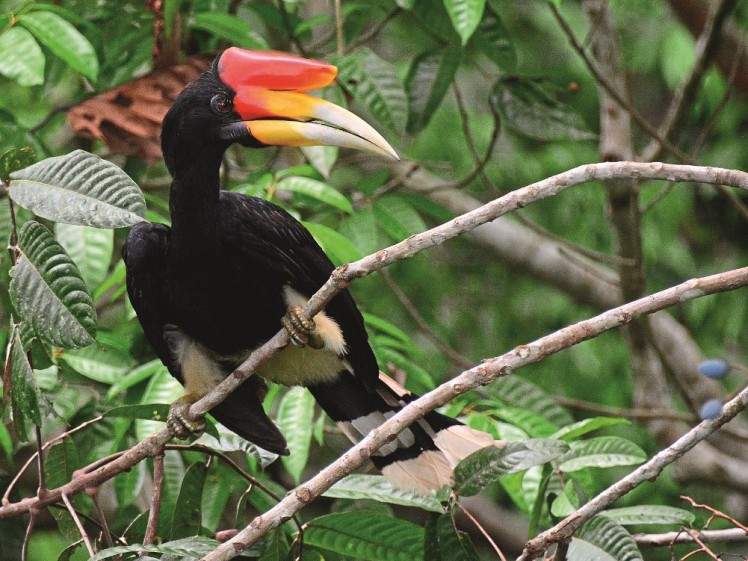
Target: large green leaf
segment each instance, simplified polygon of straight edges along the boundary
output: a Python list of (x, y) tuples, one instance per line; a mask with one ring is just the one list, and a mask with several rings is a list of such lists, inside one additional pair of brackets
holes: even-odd
[(678, 508), (662, 505), (639, 505), (637, 506), (616, 508), (603, 511), (599, 515), (609, 518), (622, 525), (631, 525), (646, 524), (691, 526), (696, 520), (694, 513)]
[[(141, 404), (152, 404), (156, 403), (165, 404), (173, 403), (177, 399), (183, 394), (183, 389), (181, 385), (174, 377), (170, 375), (166, 369), (159, 369), (152, 376), (141, 399)], [(135, 426), (136, 438), (142, 440), (164, 427), (165, 417), (160, 420), (152, 420), (138, 419)]]
[(95, 290), (105, 279), (112, 259), (113, 247), (113, 231), (109, 229), (93, 228), (85, 226), (57, 223), (55, 227), (55, 233), (58, 240), (78, 267), (84, 280), (91, 291)]
[(407, 120), (407, 99), (403, 88), (397, 76), (394, 66), (382, 59), (370, 50), (366, 48), (361, 48), (353, 53), (333, 59), (339, 68), (338, 81), (347, 89), (351, 91), (356, 100), (365, 105), (376, 119), (393, 131), (402, 132)]
[(303, 222), (304, 226), (310, 231), (316, 240), (333, 262), (337, 266), (355, 261), (359, 259), (363, 256), (348, 238), (335, 230), (322, 224), (311, 222)]
[(41, 49), (34, 37), (26, 30), (15, 25), (0, 35), (0, 74), (15, 81), (20, 85), (25, 87), (42, 84), (44, 80), (45, 59)]
[(593, 417), (565, 426), (554, 433), (549, 437), (560, 440), (569, 441), (579, 438), (578, 437), (601, 428), (623, 424), (631, 424), (627, 419), (608, 417)]
[(303, 470), (306, 466), (308, 458), (313, 429), (314, 400), (312, 396), (305, 388), (296, 386), (289, 389), (281, 400), (278, 412), (277, 421), (287, 439), (290, 455), (282, 457), (282, 463), (298, 484)]
[(159, 359), (155, 359), (144, 364), (137, 366), (118, 380), (108, 389), (106, 397), (109, 400), (115, 398), (118, 394), (135, 385), (154, 376), (158, 372), (166, 372), (166, 368)]
[(408, 95), (409, 109), (407, 128), (408, 132), (413, 133), (420, 131), (424, 128), (440, 105), (453, 79), (462, 59), (462, 49), (457, 47), (447, 47), (421, 54), (415, 58), (410, 68), (409, 73), (405, 81), (405, 87)]
[(598, 515), (589, 520), (576, 534), (570, 543), (567, 558), (576, 561), (641, 561), (643, 558), (632, 536), (621, 526), (612, 520), (603, 516)]
[(369, 255), (379, 250), (377, 224), (373, 211), (369, 208), (364, 208), (357, 211), (345, 219), (341, 224), (338, 230), (340, 234), (346, 237), (358, 250), (363, 255)]
[(45, 218), (59, 222), (105, 228), (117, 228), (129, 226), (144, 220), (146, 207), (142, 192), (132, 179), (117, 166), (83, 150), (77, 150), (63, 156), (48, 158), (29, 167), (11, 174), (10, 196), (16, 203)]
[(41, 426), (41, 416), (39, 406), (39, 391), (34, 379), (33, 372), (17, 330), (14, 330), (14, 335), (11, 345), (11, 365), (10, 394), (14, 425), (17, 435), (24, 440), (27, 433), (26, 419), (38, 426)]
[(207, 473), (207, 465), (202, 462), (196, 462), (189, 466), (184, 476), (177, 501), (173, 512), (170, 536), (172, 540), (198, 535), (201, 525), (202, 515), (201, 511), (203, 490)]
[(529, 410), (544, 418), (556, 426), (564, 426), (573, 422), (573, 418), (569, 412), (560, 406), (546, 393), (539, 387), (533, 383), (518, 376), (506, 376), (499, 379), (486, 386), (485, 390), (491, 398), (503, 403)]
[(507, 72), (514, 72), (517, 64), (517, 54), (508, 31), (504, 25), (498, 13), (493, 10), (490, 6), (486, 6), (485, 12), (483, 17), (474, 36), (474, 41), (484, 54), (503, 70)]
[(571, 472), (590, 467), (605, 468), (609, 467), (640, 464), (646, 460), (647, 456), (641, 448), (629, 440), (620, 437), (610, 436), (605, 436), (570, 443), (571, 450), (567, 455), (560, 459), (559, 470), (566, 472)]
[(18, 241), (21, 256), (11, 271), (10, 295), (14, 306), (22, 320), (30, 324), (39, 337), (52, 344), (67, 348), (76, 348), (92, 343), (97, 324), (96, 314), (91, 297), (76, 266), (47, 229), (36, 221), (29, 221), (20, 229)]
[(136, 544), (112, 547), (101, 551), (87, 561), (102, 561), (102, 560), (128, 553), (137, 554), (141, 552), (152, 553), (158, 553), (166, 555), (174, 555), (178, 559), (183, 561), (191, 559), (198, 559), (203, 557), (214, 550), (219, 544), (216, 540), (199, 536), (192, 536), (192, 537), (171, 541), (156, 545), (148, 545)]
[[(431, 528), (427, 528), (425, 535), (424, 551), (429, 553), (428, 557), (429, 561), (480, 561), (480, 557), (467, 534), (456, 528), (453, 511), (439, 516), (435, 521), (430, 523)], [(436, 540), (436, 544), (427, 542)]]
[(396, 241), (400, 241), (412, 235), (423, 231), (427, 229), (426, 224), (420, 216), (413, 208), (407, 200), (397, 195), (388, 195), (375, 200), (373, 210), (378, 223), (386, 233)]
[(265, 50), (269, 48), (265, 39), (260, 35), (252, 30), (251, 26), (237, 16), (227, 13), (207, 12), (195, 13), (189, 22), (191, 27), (207, 31), (218, 37), (229, 40), (232, 45), (245, 48)]
[(58, 15), (49, 11), (35, 11), (26, 13), (18, 17), (19, 23), (25, 27), (42, 43), (74, 69), (92, 80), (96, 80), (99, 69), (98, 59), (91, 43), (70, 23)]
[(60, 357), (65, 363), (77, 372), (90, 379), (109, 385), (113, 384), (122, 378), (132, 367), (132, 360), (129, 354), (115, 347), (98, 342), (83, 349), (64, 351)]
[(305, 544), (359, 559), (373, 561), (419, 561), (423, 559), (422, 543), (424, 534), (422, 528), (412, 523), (384, 515), (367, 512), (348, 512), (318, 517), (307, 524), (304, 536)]
[(459, 494), (467, 496), (476, 494), (486, 486), (504, 475), (525, 470), (533, 466), (546, 463), (559, 457), (568, 451), (568, 445), (562, 441), (538, 439), (532, 439), (521, 442), (517, 441), (506, 442), (503, 448), (490, 446), (477, 451), (460, 462), (455, 469), (455, 491)]
[(461, 39), (463, 45), (465, 45), (474, 32), (481, 20), (485, 6), (487, 0), (443, 0), (448, 13), (454, 27)]
[(278, 189), (289, 191), (313, 198), (337, 209), (347, 213), (352, 213), (353, 209), (349, 200), (343, 195), (332, 187), (323, 182), (303, 176), (284, 176), (277, 184)]
[[(0, 179), (6, 181), (10, 179), (10, 175), (16, 171), (24, 168), (34, 163), (37, 157), (35, 151), (29, 146), (20, 149), (14, 148), (8, 150), (0, 154)], [(9, 227), (8, 222), (4, 221), (5, 227)]]
[[(47, 451), (44, 466), (47, 488), (57, 488), (69, 482), (72, 478), (75, 471), (83, 466), (74, 440), (66, 437), (62, 442), (54, 445)], [(66, 510), (51, 509), (51, 513), (57, 520), (59, 529), (70, 539), (80, 539), (80, 533), (74, 522)], [(78, 511), (89, 512), (91, 507), (91, 499), (83, 493), (71, 497), (72, 504)]]
[(534, 139), (549, 141), (562, 140), (591, 140), (597, 138), (589, 130), (579, 114), (570, 106), (559, 100), (556, 94), (557, 86), (547, 81), (513, 76), (504, 78), (498, 81), (491, 96), (491, 102), (502, 118), (502, 122), (521, 134)]
[(424, 495), (410, 491), (405, 491), (395, 487), (381, 475), (371, 475), (355, 474), (350, 475), (338, 482), (325, 492), (323, 496), (348, 499), (365, 499), (392, 504), (415, 507), (434, 512), (441, 513), (445, 510), (439, 499), (434, 494)]

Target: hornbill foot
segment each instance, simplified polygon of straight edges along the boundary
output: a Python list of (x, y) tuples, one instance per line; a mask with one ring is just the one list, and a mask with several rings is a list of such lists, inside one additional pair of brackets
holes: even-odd
[(303, 317), (301, 307), (297, 306), (293, 306), (288, 309), (287, 314), (281, 319), (281, 323), (288, 333), (292, 344), (298, 347), (304, 347), (307, 345), (315, 349), (321, 349), (326, 345), (318, 330), (314, 321)]
[(178, 438), (184, 440), (193, 440), (200, 437), (204, 432), (206, 424), (204, 417), (194, 418), (189, 413), (190, 406), (200, 399), (200, 395), (193, 393), (188, 393), (174, 402), (170, 407), (166, 422), (167, 426), (174, 434)]

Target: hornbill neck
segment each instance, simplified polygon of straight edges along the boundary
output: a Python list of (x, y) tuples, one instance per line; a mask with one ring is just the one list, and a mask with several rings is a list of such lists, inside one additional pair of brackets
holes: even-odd
[(182, 150), (178, 152), (179, 156), (172, 168), (173, 179), (170, 195), (170, 210), (172, 225), (170, 244), (170, 261), (175, 264), (189, 265), (192, 261), (205, 261), (206, 256), (216, 249), (218, 233), (218, 213), (220, 182), (219, 174), (221, 162), (225, 147), (203, 146), (197, 150)]

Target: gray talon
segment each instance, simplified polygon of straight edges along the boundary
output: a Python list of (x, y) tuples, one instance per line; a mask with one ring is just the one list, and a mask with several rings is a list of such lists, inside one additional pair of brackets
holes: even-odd
[(315, 349), (320, 349), (324, 347), (324, 342), (317, 330), (314, 320), (309, 320), (302, 316), (302, 309), (298, 306), (292, 306), (281, 320), (283, 326), (289, 334), (291, 343), (298, 347), (303, 347), (307, 345)]
[(166, 422), (167, 426), (174, 434), (178, 438), (184, 440), (192, 440), (201, 436), (205, 428), (205, 418), (192, 419), (189, 415), (189, 407), (196, 401), (195, 397), (188, 394), (179, 399), (172, 404), (169, 411)]

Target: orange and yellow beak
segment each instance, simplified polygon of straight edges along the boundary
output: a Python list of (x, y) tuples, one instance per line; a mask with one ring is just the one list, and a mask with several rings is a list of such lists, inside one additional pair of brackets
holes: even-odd
[(231, 47), (222, 54), (217, 67), (219, 78), (235, 92), (233, 102), (234, 110), (240, 117), (249, 134), (263, 145), (290, 146), (331, 145), (370, 151), (399, 159), (395, 151), (380, 134), (364, 121), (349, 111), (322, 99), (316, 98), (303, 92), (328, 86), (336, 77), (338, 68), (329, 64), (284, 53), (268, 51), (252, 51)]

